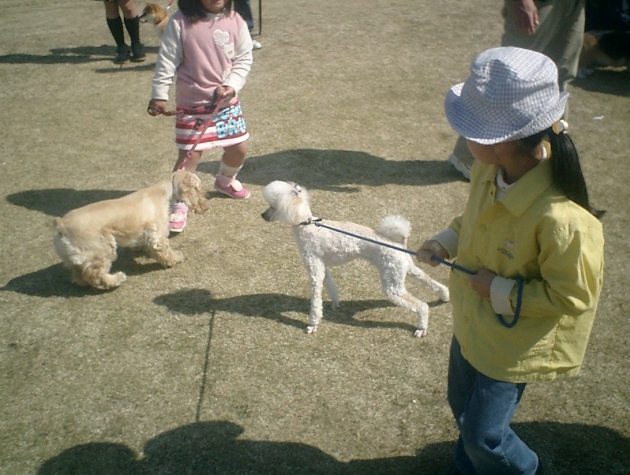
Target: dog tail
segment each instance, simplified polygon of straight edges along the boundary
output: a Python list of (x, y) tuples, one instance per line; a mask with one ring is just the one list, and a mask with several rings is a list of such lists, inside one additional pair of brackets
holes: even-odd
[(377, 232), (387, 238), (406, 247), (408, 238), (409, 238), (411, 231), (411, 226), (408, 220), (401, 216), (390, 215), (383, 218), (380, 223)]

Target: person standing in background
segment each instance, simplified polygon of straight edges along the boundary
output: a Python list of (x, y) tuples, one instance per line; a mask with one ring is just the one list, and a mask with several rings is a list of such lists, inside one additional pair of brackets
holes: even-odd
[[(251, 7), (250, 0), (234, 0), (234, 9), (237, 13), (241, 15), (246, 22), (251, 36), (254, 29), (254, 22)], [(261, 49), (262, 47), (261, 43), (253, 39), (253, 35), (252, 38), (253, 50)]]
[[(535, 51), (543, 54), (552, 59), (557, 67), (560, 92), (565, 92), (569, 83), (577, 76), (579, 58), (582, 47), (585, 21), (585, 0), (505, 0), (502, 12), (504, 20), (504, 30), (501, 40), (501, 46), (512, 46)], [(470, 171), (474, 158), (467, 146), (464, 138), (459, 136), (448, 162), (468, 180), (470, 179)], [(568, 105), (563, 118), (568, 119)]]

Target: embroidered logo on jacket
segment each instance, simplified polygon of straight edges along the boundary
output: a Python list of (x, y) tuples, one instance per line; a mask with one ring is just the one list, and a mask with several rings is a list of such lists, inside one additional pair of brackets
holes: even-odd
[(516, 244), (512, 241), (507, 241), (504, 243), (504, 247), (499, 247), (497, 250), (511, 260), (515, 259), (512, 253), (511, 250), (513, 250)]

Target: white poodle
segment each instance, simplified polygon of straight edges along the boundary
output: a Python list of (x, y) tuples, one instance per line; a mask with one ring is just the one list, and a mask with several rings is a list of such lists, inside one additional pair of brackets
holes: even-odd
[(73, 283), (84, 286), (90, 286), (100, 289), (112, 289), (118, 287), (127, 279), (123, 272), (109, 274), (112, 263), (117, 257), (117, 247), (145, 247), (154, 259), (166, 267), (170, 267), (182, 261), (184, 257), (182, 253), (171, 248), (169, 238), (169, 214), (173, 200), (185, 202), (193, 212), (202, 213), (209, 208), (198, 176), (183, 169), (173, 173), (167, 178), (153, 185), (117, 199), (104, 200), (70, 211), (63, 218), (56, 217), (53, 223), (58, 233), (54, 239), (54, 246), (65, 267), (71, 271)]
[(267, 221), (278, 221), (291, 226), (300, 254), (311, 280), (311, 308), (307, 333), (315, 332), (322, 318), (322, 288), (324, 283), (331, 299), (333, 311), (338, 307), (338, 292), (328, 268), (341, 265), (358, 258), (364, 259), (375, 265), (379, 271), (383, 290), (387, 298), (394, 304), (411, 310), (418, 315), (418, 327), (414, 334), (417, 337), (425, 336), (427, 332), (429, 309), (428, 304), (416, 298), (405, 289), (405, 278), (408, 273), (423, 282), (438, 294), (439, 298), (445, 302), (449, 300), (449, 292), (447, 287), (433, 280), (414, 264), (409, 254), (317, 225), (317, 223), (397, 247), (406, 247), (411, 228), (407, 220), (399, 216), (388, 216), (382, 220), (378, 231), (350, 222), (336, 222), (314, 218), (310, 209), (308, 192), (297, 184), (275, 181), (264, 187), (263, 197), (269, 207), (261, 216)]

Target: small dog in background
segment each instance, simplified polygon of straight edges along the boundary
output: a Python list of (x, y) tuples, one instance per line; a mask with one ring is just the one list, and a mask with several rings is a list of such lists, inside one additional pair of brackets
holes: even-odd
[(171, 249), (169, 238), (169, 217), (172, 201), (183, 201), (193, 212), (204, 213), (208, 208), (205, 193), (201, 188), (201, 182), (197, 175), (184, 170), (179, 170), (151, 187), (145, 188), (120, 198), (101, 201), (70, 211), (63, 217), (56, 217), (53, 224), (57, 231), (54, 244), (57, 253), (62, 260), (63, 266), (71, 271), (72, 281), (78, 285), (107, 290), (117, 288), (127, 279), (123, 272), (109, 274), (112, 263), (117, 259), (117, 247), (135, 248), (142, 247), (147, 249), (151, 257), (167, 268), (184, 260), (182, 252)]
[(169, 20), (169, 16), (167, 11), (159, 5), (154, 3), (146, 3), (144, 8), (138, 20), (143, 23), (152, 22), (155, 28), (158, 38), (162, 36)]
[[(311, 307), (307, 332), (312, 333), (316, 331), (322, 318), (322, 290), (325, 285), (331, 299), (333, 311), (338, 307), (338, 292), (328, 268), (341, 265), (359, 258), (369, 261), (377, 267), (385, 295), (394, 304), (408, 309), (418, 314), (418, 326), (414, 333), (414, 337), (424, 337), (427, 333), (429, 306), (412, 295), (405, 289), (405, 278), (408, 273), (424, 283), (438, 294), (439, 298), (445, 302), (449, 300), (449, 291), (447, 287), (433, 280), (414, 264), (410, 255), (406, 253), (315, 225), (314, 219), (310, 209), (308, 192), (298, 185), (281, 181), (274, 181), (266, 186), (263, 191), (263, 197), (269, 207), (261, 216), (267, 221), (278, 221), (291, 226), (303, 262), (309, 274), (311, 285)], [(388, 216), (382, 220), (378, 231), (350, 222), (321, 221), (322, 224), (371, 239), (400, 247), (406, 247), (411, 228), (407, 220), (399, 216)]]
[(615, 67), (630, 67), (630, 32), (620, 31), (590, 31), (584, 33), (583, 45), (579, 60), (579, 66), (580, 76), (587, 76), (590, 72), (590, 68), (599, 66), (604, 67), (612, 66)]

